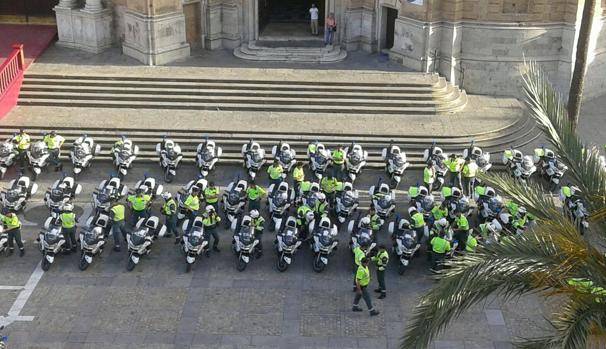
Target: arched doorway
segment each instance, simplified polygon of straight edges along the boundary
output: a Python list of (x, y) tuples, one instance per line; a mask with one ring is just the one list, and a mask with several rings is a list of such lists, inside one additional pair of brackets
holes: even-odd
[(55, 16), (53, 8), (58, 4), (59, 0), (22, 0), (14, 1), (0, 1), (0, 22), (37, 23), (55, 23)]
[(319, 22), (320, 34), (322, 34), (323, 22), (325, 15), (325, 0), (258, 0), (258, 12), (259, 16), (258, 25), (260, 38), (279, 38), (291, 40), (310, 40), (316, 38), (311, 36), (310, 25), (310, 15), (309, 10), (314, 3), (319, 11)]

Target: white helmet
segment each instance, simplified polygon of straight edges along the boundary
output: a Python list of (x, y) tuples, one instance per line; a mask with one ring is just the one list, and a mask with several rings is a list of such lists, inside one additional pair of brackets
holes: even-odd
[(417, 212), (417, 208), (415, 207), (411, 207), (408, 209), (408, 213), (411, 217), (413, 213), (413, 212)]
[(251, 210), (249, 213), (249, 214), (252, 219), (255, 219), (259, 217), (259, 213), (258, 210)]
[(447, 228), (449, 224), (446, 218), (441, 218), (434, 223), (438, 228), (442, 228), (443, 229)]
[(74, 208), (73, 204), (69, 203), (67, 203), (62, 206), (62, 210), (66, 212), (72, 212)]
[(518, 209), (518, 215), (521, 216), (525, 215), (527, 212), (527, 210), (524, 206), (520, 206)]
[(325, 201), (326, 199), (326, 195), (323, 193), (318, 193), (317, 195), (317, 199), (320, 201)]
[(363, 217), (360, 222), (363, 225), (370, 225), (371, 221), (369, 217)]
[(172, 196), (170, 192), (163, 192), (161, 195), (162, 198), (166, 200), (170, 199)]
[(207, 205), (205, 209), (206, 211), (210, 213), (210, 212), (214, 212), (215, 210), (214, 206), (210, 205)]

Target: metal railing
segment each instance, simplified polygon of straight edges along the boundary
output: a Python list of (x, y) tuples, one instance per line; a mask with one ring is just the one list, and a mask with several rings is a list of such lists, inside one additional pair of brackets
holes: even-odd
[(15, 83), (22, 79), (25, 67), (23, 45), (21, 44), (13, 45), (13, 50), (6, 59), (0, 66), (0, 104), (5, 96), (11, 89)]

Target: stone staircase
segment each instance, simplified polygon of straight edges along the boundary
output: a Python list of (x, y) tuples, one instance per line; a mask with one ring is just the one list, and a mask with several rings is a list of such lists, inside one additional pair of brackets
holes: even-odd
[(266, 43), (257, 41), (252, 41), (234, 49), (234, 55), (239, 58), (247, 60), (260, 61), (271, 61), (301, 63), (334, 63), (344, 60), (347, 56), (347, 52), (339, 46), (335, 45), (316, 47), (300, 47), (300, 45), (286, 46), (289, 44), (284, 44), (279, 47), (270, 43)]
[(18, 101), (20, 106), (33, 106), (160, 109), (283, 112), (402, 115), (433, 115), (460, 111), (468, 103), (465, 92), (450, 84), (443, 78), (436, 75), (429, 75), (415, 79), (412, 74), (409, 82), (377, 82), (282, 80), (250, 80), (153, 77), (26, 74)]

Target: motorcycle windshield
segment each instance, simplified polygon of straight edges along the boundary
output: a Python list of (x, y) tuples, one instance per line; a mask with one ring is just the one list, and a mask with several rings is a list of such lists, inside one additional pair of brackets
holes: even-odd
[(356, 152), (350, 155), (350, 163), (355, 166), (359, 164), (360, 163), (362, 159), (360, 154), (357, 152)]
[(120, 159), (124, 161), (129, 159), (131, 155), (130, 151), (126, 150), (122, 150), (119, 155)]
[(50, 195), (51, 200), (55, 202), (62, 200), (64, 196), (64, 194), (62, 189), (52, 189)]
[(97, 196), (97, 200), (101, 203), (106, 203), (110, 201), (110, 195), (106, 193), (99, 193)]
[(146, 236), (146, 231), (142, 229), (136, 231), (131, 234), (131, 242), (136, 246), (143, 244), (145, 240)]
[(247, 245), (251, 245), (254, 240), (254, 236), (251, 231), (250, 227), (242, 227), (239, 234), (239, 238), (242, 244)]
[(79, 159), (81, 159), (87, 156), (88, 154), (87, 148), (86, 150), (85, 147), (81, 146), (77, 146), (74, 150), (75, 157)]
[(239, 192), (233, 191), (231, 191), (228, 195), (228, 203), (231, 205), (237, 205), (240, 201), (240, 196)]
[(31, 152), (32, 156), (35, 158), (39, 158), (46, 154), (47, 153), (47, 149), (43, 144), (37, 143), (32, 147)]
[(326, 163), (327, 159), (324, 155), (325, 154), (320, 153), (316, 155), (315, 159), (318, 165), (322, 166), (323, 165)]
[(251, 154), (251, 158), (254, 163), (258, 163), (262, 161), (262, 158), (259, 152), (254, 152)]
[(525, 158), (522, 163), (522, 166), (524, 170), (528, 171), (533, 167), (533, 163), (532, 160), (533, 159)]
[(288, 246), (290, 246), (294, 245), (297, 241), (297, 237), (294, 230), (292, 228), (288, 228), (288, 230), (283, 234), (282, 239), (283, 243)]
[(330, 233), (330, 231), (324, 229), (318, 236), (318, 240), (322, 246), (327, 246), (331, 244), (332, 240)]
[(12, 151), (12, 149), (5, 143), (1, 143), (0, 146), (0, 157), (5, 157), (9, 156)]
[(342, 205), (345, 207), (350, 207), (354, 205), (355, 201), (355, 199), (351, 193), (352, 192), (348, 192), (344, 194), (341, 200)]
[(286, 194), (284, 193), (277, 193), (277, 195), (275, 195), (273, 202), (276, 207), (279, 208), (283, 207), (286, 205), (287, 201)]
[(402, 239), (402, 243), (405, 248), (410, 249), (414, 248), (416, 244), (416, 240), (409, 234), (405, 234)]
[(8, 191), (7, 191), (5, 196), (6, 200), (10, 202), (14, 202), (18, 200), (20, 196), (20, 191), (16, 189), (12, 189)]
[(281, 159), (282, 163), (287, 164), (291, 162), (292, 160), (292, 155), (290, 152), (284, 151), (280, 153), (280, 161)]
[(193, 246), (197, 246), (201, 245), (204, 239), (202, 230), (198, 228), (195, 228), (190, 234), (188, 238), (189, 243)]
[(87, 245), (93, 245), (97, 243), (97, 236), (94, 232), (90, 231), (91, 232), (85, 232), (84, 235), (84, 240)]
[(391, 198), (387, 197), (381, 197), (383, 198), (379, 199), (378, 204), (381, 209), (386, 210), (390, 208), (391, 206)]
[(421, 204), (424, 211), (427, 212), (431, 211), (433, 207), (433, 203), (434, 203), (433, 197), (425, 196), (427, 197), (424, 197)]
[(45, 242), (50, 245), (57, 244), (60, 239), (60, 235), (58, 230), (56, 229), (52, 229), (46, 233), (44, 237)]
[(206, 148), (201, 154), (201, 159), (205, 162), (210, 162), (213, 158), (213, 154), (209, 151)]
[(179, 154), (173, 149), (171, 149), (167, 151), (167, 157), (169, 160), (174, 161), (178, 158)]
[(457, 210), (459, 210), (461, 212), (465, 213), (469, 211), (469, 203), (467, 199), (465, 198), (463, 198), (459, 200), (457, 204)]
[(489, 200), (488, 205), (489, 209), (494, 212), (497, 213), (500, 209), (500, 202), (495, 198), (493, 198)]

